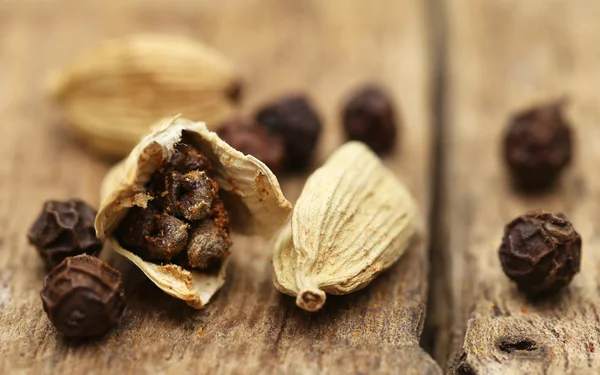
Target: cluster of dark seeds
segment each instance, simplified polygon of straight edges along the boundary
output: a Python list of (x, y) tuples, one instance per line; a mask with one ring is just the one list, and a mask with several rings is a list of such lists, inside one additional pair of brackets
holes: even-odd
[(183, 140), (175, 146), (173, 157), (158, 169), (153, 175), (147, 187), (147, 193), (151, 198), (146, 207), (134, 207), (130, 209), (115, 232), (115, 236), (123, 247), (134, 252), (144, 259), (156, 262), (170, 262), (186, 267), (204, 269), (228, 255), (232, 243), (229, 233), (229, 219), (218, 193), (219, 188), (216, 182), (210, 177), (212, 168), (210, 160), (193, 147), (189, 141)]

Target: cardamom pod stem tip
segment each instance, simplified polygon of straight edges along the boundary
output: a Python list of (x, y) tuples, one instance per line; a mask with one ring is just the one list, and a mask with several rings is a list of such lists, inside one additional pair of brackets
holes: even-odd
[(326, 296), (325, 292), (319, 289), (302, 289), (298, 294), (296, 300), (296, 305), (301, 308), (307, 311), (312, 312), (316, 311), (321, 309), (324, 304), (326, 300)]

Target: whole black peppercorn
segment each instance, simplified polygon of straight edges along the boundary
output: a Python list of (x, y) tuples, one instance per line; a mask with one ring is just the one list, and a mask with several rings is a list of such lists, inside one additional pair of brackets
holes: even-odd
[(101, 335), (118, 322), (124, 311), (126, 304), (120, 272), (114, 269), (100, 259), (86, 255), (81, 255), (67, 258), (50, 272), (45, 279), (41, 295), (44, 310), (55, 327), (67, 337), (80, 338)]
[(49, 268), (54, 267), (67, 257), (83, 254), (97, 255), (102, 248), (102, 243), (96, 236), (94, 225), (96, 211), (84, 202), (75, 198), (64, 202), (54, 201), (49, 201), (45, 203), (41, 213), (30, 229), (27, 236), (30, 243), (35, 246)]
[(562, 214), (556, 214), (541, 210), (520, 216), (507, 224), (499, 251), (500, 258), (504, 272), (510, 278), (517, 283), (519, 288), (531, 297), (535, 297), (553, 293), (568, 285), (580, 268), (580, 264), (582, 240), (566, 217)]
[(504, 140), (504, 155), (513, 179), (517, 186), (524, 189), (542, 189), (550, 186), (558, 177), (560, 173), (571, 161), (572, 149), (572, 132), (562, 113), (562, 102), (545, 105), (525, 111), (514, 116), (509, 125)]
[(258, 123), (264, 126), (271, 132), (275, 134), (279, 134), (284, 140), (286, 152), (285, 163), (287, 169), (292, 171), (305, 169), (309, 164), (321, 132), (322, 126), (321, 120), (307, 98), (301, 95), (294, 95), (276, 101), (263, 107), (257, 112), (255, 117)]
[(384, 154), (392, 150), (396, 141), (397, 133), (397, 127), (395, 113), (391, 99), (388, 96), (381, 88), (373, 85), (369, 85), (361, 88), (353, 93), (345, 105), (343, 110), (342, 117), (343, 126), (348, 140), (355, 140), (363, 142), (369, 146), (373, 151), (379, 154)]
[(263, 162), (276, 174), (282, 171), (285, 154), (285, 144), (282, 137), (277, 134), (272, 133), (262, 126), (250, 119), (240, 118), (234, 118), (224, 123), (218, 128), (217, 133), (220, 138), (239, 151), (245, 154), (250, 154)]

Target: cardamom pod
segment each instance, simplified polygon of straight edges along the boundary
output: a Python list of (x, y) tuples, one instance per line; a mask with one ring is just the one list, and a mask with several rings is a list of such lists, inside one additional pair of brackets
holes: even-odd
[(128, 154), (144, 135), (148, 133), (150, 125), (162, 118), (180, 114), (193, 120), (204, 121), (213, 127), (233, 114), (241, 92), (240, 77), (229, 60), (216, 51), (196, 41), (178, 36), (155, 34), (140, 34), (105, 42), (77, 59), (66, 69), (50, 78), (50, 94), (62, 109), (76, 135), (96, 151), (109, 156), (122, 157)]
[(322, 167), (316, 170), (308, 179), (293, 210), (291, 222), (279, 233), (275, 244), (273, 260), (274, 270), (274, 283), (277, 289), (296, 298), (296, 305), (307, 311), (318, 311), (326, 301), (326, 294), (347, 294), (363, 288), (380, 273), (390, 267), (404, 252), (415, 229), (416, 204), (409, 192), (381, 162), (379, 158), (361, 142), (349, 142), (337, 150)]
[(282, 194), (277, 179), (262, 162), (250, 155), (245, 155), (229, 146), (203, 124), (176, 117), (157, 127), (137, 145), (126, 159), (112, 168), (104, 178), (101, 189), (102, 201), (95, 223), (97, 237), (109, 240), (116, 251), (134, 263), (162, 290), (196, 308), (202, 308), (224, 283), (230, 244), (229, 228), (242, 233), (271, 237), (288, 217), (292, 207)]

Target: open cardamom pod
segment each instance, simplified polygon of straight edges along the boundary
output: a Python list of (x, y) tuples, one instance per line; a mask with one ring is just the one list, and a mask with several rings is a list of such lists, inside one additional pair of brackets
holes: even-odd
[(196, 308), (202, 308), (224, 283), (227, 259), (231, 245), (230, 229), (247, 234), (255, 234), (271, 237), (286, 219), (292, 207), (282, 194), (277, 179), (262, 162), (250, 155), (245, 155), (234, 149), (206, 128), (205, 124), (175, 117), (154, 130), (139, 142), (127, 158), (109, 171), (102, 184), (102, 203), (96, 218), (95, 226), (98, 237), (109, 240), (116, 251), (134, 263), (162, 290)]
[(230, 117), (236, 109), (241, 91), (241, 79), (231, 62), (218, 52), (196, 41), (180, 36), (157, 34), (136, 34), (123, 38), (107, 41), (79, 57), (68, 67), (50, 77), (50, 95), (59, 105), (72, 126), (70, 128), (91, 148), (103, 154), (119, 157), (126, 156), (149, 130), (149, 126), (160, 119), (178, 113), (192, 120), (204, 121), (211, 127)]
[(318, 311), (326, 301), (326, 294), (347, 294), (363, 288), (379, 274), (391, 266), (404, 252), (414, 231), (417, 212), (416, 203), (409, 192), (394, 175), (367, 146), (359, 142), (349, 142), (337, 150), (322, 167), (318, 169), (309, 177), (293, 210), (291, 222), (279, 234), (275, 244), (273, 260), (275, 287), (282, 292), (296, 297), (296, 305), (307, 311)]

